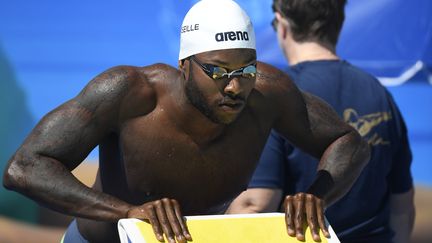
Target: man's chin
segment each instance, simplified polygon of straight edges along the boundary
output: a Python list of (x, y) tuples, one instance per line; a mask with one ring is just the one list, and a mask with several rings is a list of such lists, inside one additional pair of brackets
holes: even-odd
[(228, 125), (232, 123), (237, 120), (239, 114), (224, 114), (219, 116), (218, 115), (218, 119), (219, 123), (223, 124)]

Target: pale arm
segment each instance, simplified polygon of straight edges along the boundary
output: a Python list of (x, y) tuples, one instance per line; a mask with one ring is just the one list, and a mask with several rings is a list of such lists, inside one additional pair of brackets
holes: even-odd
[(275, 212), (279, 211), (279, 206), (282, 199), (282, 189), (262, 188), (250, 188), (240, 194), (231, 204), (226, 213), (231, 214), (241, 214), (256, 213)]
[(410, 242), (410, 239), (414, 224), (415, 217), (414, 196), (414, 188), (404, 193), (396, 194), (391, 194), (390, 199), (390, 208), (391, 212), (390, 217), (390, 226), (395, 234), (393, 241), (396, 243), (401, 243)]

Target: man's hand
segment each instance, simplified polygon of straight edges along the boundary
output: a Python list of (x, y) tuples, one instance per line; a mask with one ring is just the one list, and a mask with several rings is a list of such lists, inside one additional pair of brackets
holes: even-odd
[(162, 242), (164, 241), (163, 232), (166, 236), (166, 237), (170, 243), (175, 243), (177, 238), (177, 242), (184, 243), (187, 241), (192, 241), (192, 238), (187, 228), (185, 220), (182, 215), (179, 203), (173, 199), (163, 198), (163, 199), (152, 201), (144, 204), (140, 206), (134, 207), (129, 210), (127, 216), (129, 218), (134, 218), (143, 219), (149, 221), (152, 226), (157, 239)]
[(314, 241), (320, 241), (319, 230), (320, 228), (326, 237), (331, 237), (325, 224), (324, 215), (324, 201), (312, 194), (302, 193), (298, 193), (294, 195), (287, 195), (284, 201), (283, 208), (285, 212), (285, 218), (287, 227), (287, 231), (289, 235), (296, 238), (301, 241), (305, 241), (304, 228), (305, 224), (309, 225)]

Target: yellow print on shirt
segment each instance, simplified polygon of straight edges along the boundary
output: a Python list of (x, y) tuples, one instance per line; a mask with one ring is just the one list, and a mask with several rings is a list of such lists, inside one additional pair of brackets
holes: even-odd
[(392, 119), (392, 116), (390, 112), (378, 112), (360, 116), (358, 114), (354, 109), (348, 107), (343, 113), (343, 117), (344, 121), (348, 123), (358, 131), (360, 135), (366, 139), (370, 145), (385, 145), (390, 143), (376, 133), (372, 135), (370, 134), (374, 127), (379, 125)]

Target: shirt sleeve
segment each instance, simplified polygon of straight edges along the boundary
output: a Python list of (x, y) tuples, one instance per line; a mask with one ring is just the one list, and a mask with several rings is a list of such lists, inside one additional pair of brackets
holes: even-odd
[(403, 193), (409, 190), (413, 187), (413, 181), (411, 171), (412, 155), (408, 138), (407, 133), (407, 129), (403, 118), (400, 112), (391, 95), (389, 93), (390, 105), (394, 119), (393, 119), (395, 127), (395, 136), (394, 138), (396, 142), (393, 151), (393, 156), (392, 167), (390, 173), (388, 177), (390, 188), (392, 193)]
[(252, 178), (249, 184), (249, 188), (279, 188), (283, 189), (284, 185), (285, 171), (285, 154), (284, 139), (279, 135), (276, 132), (272, 131), (268, 139), (260, 158), (259, 162)]

